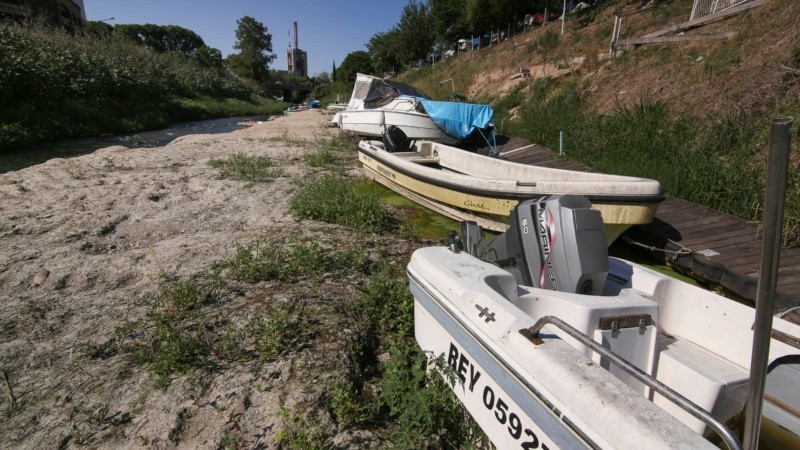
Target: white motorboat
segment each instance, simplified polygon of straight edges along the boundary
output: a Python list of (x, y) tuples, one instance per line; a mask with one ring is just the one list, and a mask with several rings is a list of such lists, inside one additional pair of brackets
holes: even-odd
[(660, 185), (656, 180), (616, 175), (574, 171), (516, 163), (461, 150), (457, 148), (429, 141), (417, 141), (410, 152), (388, 152), (380, 141), (361, 141), (358, 146), (359, 156), (366, 175), (407, 197), (456, 220), (476, 220), (482, 227), (496, 231), (505, 231), (509, 214), (520, 201), (544, 195), (560, 193), (584, 195), (589, 198), (593, 207), (601, 211), (609, 245), (632, 225), (651, 223), (659, 204), (663, 199)]
[(358, 73), (352, 95), (346, 109), (335, 114), (332, 120), (333, 124), (343, 130), (350, 131), (362, 136), (373, 137), (384, 137), (389, 130), (396, 130), (389, 142), (400, 150), (407, 149), (410, 141), (419, 140), (428, 140), (450, 144), (457, 144), (474, 138), (480, 145), (494, 146), (494, 127), (492, 121), (493, 112), (490, 106), (465, 103), (432, 101), (427, 95), (405, 84)]
[[(608, 258), (600, 215), (583, 196), (559, 195), (523, 202), (512, 212), (509, 231), (488, 242), (474, 223), (462, 222), (461, 238), (451, 237), (450, 246), (417, 249), (406, 268), (415, 302), (415, 336), (421, 348), (430, 354), (437, 367), (454, 380), (453, 391), (498, 448), (626, 448), (718, 448), (709, 439), (733, 449), (741, 446), (728, 425), (741, 418), (747, 399), (755, 309), (619, 258)], [(782, 435), (781, 449), (800, 443), (800, 325), (776, 316), (773, 321), (763, 419)]]

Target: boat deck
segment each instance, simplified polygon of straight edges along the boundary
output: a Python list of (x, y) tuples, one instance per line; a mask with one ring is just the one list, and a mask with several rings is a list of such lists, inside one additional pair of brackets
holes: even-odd
[[(658, 209), (652, 224), (630, 228), (626, 236), (638, 243), (653, 247), (653, 253), (697, 279), (714, 286), (719, 286), (747, 300), (754, 301), (756, 296), (758, 271), (760, 263), (761, 235), (759, 225), (688, 201), (668, 196)], [(515, 138), (500, 146), (500, 158), (519, 163), (573, 170), (590, 171), (588, 167), (574, 162), (558, 160), (553, 150)], [(776, 311), (783, 311), (800, 305), (800, 248), (781, 249), (777, 284)], [(785, 318), (800, 324), (800, 312), (794, 311)]]

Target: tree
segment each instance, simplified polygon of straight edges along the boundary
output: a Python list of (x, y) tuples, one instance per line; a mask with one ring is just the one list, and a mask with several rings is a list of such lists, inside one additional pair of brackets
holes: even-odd
[(399, 44), (400, 58), (402, 62), (410, 63), (417, 60), (426, 58), (431, 51), (432, 47), (435, 42), (435, 37), (432, 31), (432, 22), (427, 4), (417, 2), (413, 0), (409, 0), (409, 2), (404, 8), (397, 26)]
[(377, 72), (386, 72), (393, 71), (403, 65), (406, 61), (401, 60), (400, 57), (402, 52), (400, 38), (400, 33), (395, 27), (388, 32), (374, 34), (367, 44), (368, 50), (372, 59), (374, 67)]
[(145, 46), (154, 51), (159, 52), (171, 51), (183, 54), (189, 57), (194, 57), (197, 49), (205, 45), (203, 39), (193, 31), (179, 26), (171, 25), (163, 26), (151, 24), (119, 24), (114, 26), (114, 34), (125, 38), (137, 43)]
[(374, 72), (372, 61), (369, 54), (365, 51), (355, 51), (348, 54), (342, 62), (340, 66), (337, 70), (337, 81), (341, 81), (347, 84), (351, 84), (355, 82), (356, 74), (360, 72), (369, 74)]
[(430, 12), (432, 27), (437, 40), (447, 45), (451, 44), (459, 39), (469, 36), (469, 28), (466, 18), (466, 4), (467, 0), (428, 0), (428, 4)]
[(201, 66), (219, 69), (222, 69), (224, 65), (220, 49), (206, 46), (203, 46), (199, 47), (195, 53), (196, 59)]
[(114, 30), (113, 26), (101, 21), (87, 21), (84, 30), (84, 34), (90, 36), (97, 38), (106, 38), (112, 36)]
[(272, 52), (272, 36), (262, 23), (249, 16), (245, 16), (237, 21), (236, 40), (234, 47), (241, 52), (229, 56), (227, 60), (232, 70), (241, 76), (262, 82), (267, 81), (269, 73), (269, 64), (277, 57)]

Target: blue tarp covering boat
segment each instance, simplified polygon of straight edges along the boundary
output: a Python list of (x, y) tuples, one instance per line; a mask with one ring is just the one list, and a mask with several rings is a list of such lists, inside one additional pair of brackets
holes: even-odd
[(480, 133), (486, 143), (494, 148), (493, 115), (493, 110), (489, 105), (428, 100), (421, 98), (417, 98), (427, 114), (444, 132), (450, 136), (464, 141), (476, 132)]

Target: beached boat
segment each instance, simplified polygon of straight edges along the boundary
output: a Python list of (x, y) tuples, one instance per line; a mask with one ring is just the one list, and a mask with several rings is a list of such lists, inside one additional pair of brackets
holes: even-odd
[(515, 163), (466, 151), (431, 141), (417, 141), (412, 152), (388, 152), (380, 141), (361, 141), (358, 146), (359, 156), (366, 175), (409, 198), (456, 220), (474, 220), (488, 230), (505, 231), (509, 214), (520, 201), (543, 195), (559, 193), (585, 195), (602, 214), (609, 244), (632, 225), (650, 223), (663, 196), (658, 181), (624, 176), (564, 170)]
[[(736, 436), (727, 425), (740, 420), (747, 400), (754, 318), (753, 308), (629, 262), (607, 256), (600, 215), (584, 197), (557, 195), (524, 202), (511, 214), (509, 231), (487, 242), (476, 225), (462, 222), (461, 238), (453, 237), (449, 247), (429, 247), (416, 250), (406, 268), (415, 302), (415, 336), (422, 349), (431, 355), (433, 364), (452, 380), (453, 391), (498, 448), (648, 448), (718, 448), (703, 436), (730, 448), (741, 448)], [(800, 326), (776, 316), (773, 321), (763, 419), (762, 440), (781, 439), (775, 448), (795, 448), (800, 442)]]
[(411, 140), (429, 140), (450, 144), (458, 144), (472, 139), (482, 146), (494, 146), (493, 110), (487, 105), (452, 102), (432, 101), (427, 95), (405, 84), (363, 74), (357, 74), (354, 90), (345, 110), (335, 113), (332, 123), (343, 130), (350, 131), (362, 136), (373, 137), (383, 137), (389, 130), (394, 130), (393, 140), (389, 140), (390, 145), (396, 145), (398, 150), (406, 150)]
[(291, 106), (284, 110), (284, 115), (289, 115), (293, 113), (304, 111), (309, 109), (308, 105), (298, 104)]

